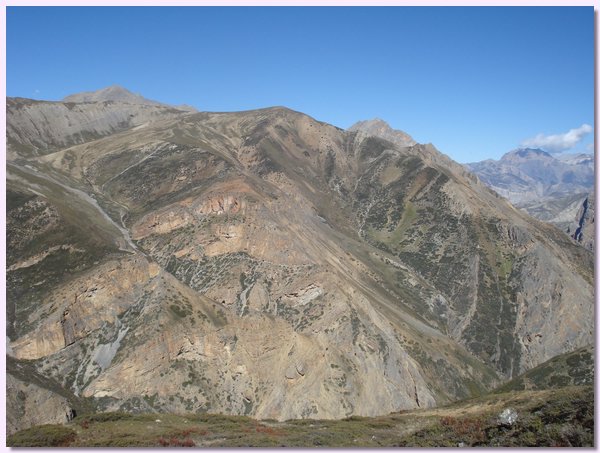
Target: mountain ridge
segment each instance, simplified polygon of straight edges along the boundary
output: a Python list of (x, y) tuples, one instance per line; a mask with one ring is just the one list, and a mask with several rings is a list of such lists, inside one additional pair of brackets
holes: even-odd
[[(31, 360), (37, 373), (98, 404), (100, 410), (222, 412), (266, 418), (338, 418), (437, 405), (479, 394), (558, 354), (589, 344), (593, 338), (592, 256), (550, 227), (514, 209), (465, 170), (429, 145), (402, 146), (359, 131), (345, 131), (288, 109), (275, 108), (233, 113), (186, 113), (150, 106), (156, 117), (150, 122), (129, 124), (103, 134), (44, 148), (36, 155), (21, 151), (30, 135), (16, 109), (9, 111), (8, 213), (7, 300), (10, 347), (16, 359)], [(55, 139), (61, 128), (34, 112), (30, 115)], [(83, 225), (95, 225), (96, 230), (86, 237)]]
[(104, 102), (109, 101), (120, 102), (133, 104), (152, 105), (166, 107), (172, 107), (180, 110), (197, 112), (196, 108), (186, 105), (181, 105), (177, 106), (163, 103), (145, 98), (139, 94), (133, 93), (120, 85), (116, 84), (98, 90), (92, 91), (81, 92), (69, 95), (63, 98), (61, 102), (70, 103)]

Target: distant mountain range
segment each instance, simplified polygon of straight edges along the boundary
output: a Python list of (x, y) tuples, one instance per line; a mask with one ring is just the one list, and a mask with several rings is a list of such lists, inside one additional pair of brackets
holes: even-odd
[(558, 158), (540, 149), (523, 148), (506, 153), (499, 161), (489, 159), (481, 162), (465, 164), (469, 169), (477, 174), (481, 180), (501, 195), (507, 198), (515, 205), (520, 205), (546, 198), (555, 198), (578, 193), (586, 194), (594, 188), (594, 160), (593, 155), (580, 154), (576, 155), (565, 155)]
[(467, 168), (473, 172), (486, 184), (498, 193), (508, 199), (515, 205), (537, 218), (554, 224), (588, 248), (593, 249), (594, 225), (594, 211), (593, 198), (595, 178), (594, 165), (594, 156), (590, 154), (574, 154), (552, 155), (541, 149), (523, 148), (506, 153), (499, 161), (489, 159), (484, 161), (466, 164)]

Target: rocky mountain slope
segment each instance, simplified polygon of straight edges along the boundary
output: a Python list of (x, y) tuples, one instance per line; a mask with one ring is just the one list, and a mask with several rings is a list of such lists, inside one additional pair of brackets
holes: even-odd
[(594, 251), (595, 237), (595, 197), (594, 193), (589, 193), (580, 205), (574, 220), (566, 229), (568, 234), (575, 240), (590, 251)]
[(359, 131), (369, 135), (380, 137), (400, 146), (414, 146), (417, 142), (409, 135), (402, 131), (393, 129), (384, 121), (378, 118), (370, 120), (360, 121), (351, 126), (348, 130), (351, 131)]
[(38, 373), (33, 365), (25, 361), (19, 361), (8, 355), (7, 360), (6, 387), (6, 426), (8, 434), (42, 424), (59, 424), (64, 423), (75, 417), (93, 413), (94, 409), (92, 402), (76, 396), (56, 382)]
[[(7, 134), (7, 318), (10, 355), (77, 398), (84, 398), (98, 410), (230, 413), (282, 420), (292, 418), (339, 418), (429, 407), (479, 394), (557, 355), (593, 343), (593, 256), (554, 229), (513, 208), (465, 170), (429, 145), (398, 144), (358, 131), (348, 132), (282, 107), (234, 113), (193, 113), (157, 106), (106, 101), (69, 104), (9, 99)], [(69, 133), (47, 113), (48, 109), (73, 112)], [(91, 130), (83, 118), (93, 114), (103, 126)], [(127, 125), (114, 121), (113, 115), (133, 115)]]
[(572, 352), (556, 356), (548, 361), (541, 364), (494, 390), (494, 393), (501, 393), (511, 391), (534, 390), (543, 390), (571, 386), (585, 386), (594, 384), (594, 348), (590, 346), (582, 348)]
[(144, 127), (158, 120), (177, 117), (189, 112), (189, 106), (173, 107), (153, 101), (149, 102), (143, 98), (118, 87), (110, 87), (93, 93), (85, 93), (69, 96), (62, 102), (39, 101), (21, 98), (7, 98), (7, 136), (7, 147), (8, 159), (13, 160), (20, 156), (29, 157), (50, 153), (77, 144), (92, 140), (134, 127)]
[[(594, 156), (585, 154), (554, 156), (540, 149), (525, 148), (512, 151), (506, 154), (498, 161), (492, 159), (465, 165), (472, 171), (486, 184), (517, 206), (536, 218), (553, 224), (573, 237), (573, 223), (578, 223), (581, 218), (578, 214), (586, 200), (594, 190)], [(593, 232), (582, 245), (593, 251)], [(590, 210), (586, 222), (593, 225), (589, 216), (594, 211)], [(582, 236), (575, 240), (582, 243)]]

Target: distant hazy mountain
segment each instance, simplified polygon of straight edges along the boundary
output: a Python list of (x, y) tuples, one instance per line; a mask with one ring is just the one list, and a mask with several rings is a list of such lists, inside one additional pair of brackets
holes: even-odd
[(556, 156), (556, 158), (566, 163), (574, 165), (591, 165), (593, 168), (594, 162), (594, 158), (593, 154), (578, 153), (580, 154), (560, 154)]
[(70, 103), (80, 103), (95, 102), (112, 101), (132, 104), (151, 105), (166, 107), (176, 107), (178, 110), (193, 111), (197, 110), (193, 107), (186, 105), (173, 106), (145, 98), (138, 94), (136, 94), (118, 85), (114, 85), (95, 91), (77, 93), (67, 96), (63, 100), (63, 102)]
[[(513, 204), (539, 219), (552, 223), (572, 236), (581, 219), (580, 212), (584, 202), (594, 190), (594, 156), (587, 154), (567, 154), (555, 156), (540, 149), (523, 148), (514, 150), (506, 154), (498, 161), (491, 159), (465, 165), (485, 183), (501, 195), (509, 199)], [(593, 206), (588, 206), (585, 223), (593, 222)], [(588, 248), (593, 249), (593, 234), (587, 236), (586, 244)], [(584, 235), (579, 235), (575, 239), (581, 242)]]
[(74, 94), (67, 96), (63, 99), (63, 102), (75, 102), (73, 103), (90, 102), (115, 101), (137, 104), (154, 105), (163, 105), (159, 102), (147, 99), (138, 94), (135, 94), (120, 86), (116, 85), (114, 85), (95, 91), (83, 92)]
[(558, 158), (540, 149), (525, 148), (514, 150), (504, 155), (499, 161), (491, 160), (466, 164), (469, 169), (476, 173), (483, 182), (518, 206), (531, 201), (537, 202), (542, 198), (550, 197), (554, 198), (572, 195), (578, 193), (585, 194), (594, 188), (594, 162), (593, 155), (587, 155), (565, 156)]

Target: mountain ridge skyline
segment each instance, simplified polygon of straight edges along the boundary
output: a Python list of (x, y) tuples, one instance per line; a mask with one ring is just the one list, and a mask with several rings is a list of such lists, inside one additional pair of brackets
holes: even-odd
[[(117, 83), (116, 83), (94, 90), (74, 93), (69, 94), (58, 100), (34, 99), (36, 100), (54, 102), (89, 102), (105, 100), (122, 101), (126, 99), (131, 102), (142, 104), (167, 106), (189, 111), (193, 112), (203, 111), (195, 106), (185, 104), (177, 105), (168, 104), (155, 100), (146, 98), (140, 93), (135, 93), (127, 88)], [(505, 152), (500, 157), (496, 159), (489, 157), (476, 162), (459, 162), (466, 166), (484, 161), (500, 161), (520, 151), (524, 151), (529, 150), (534, 151), (539, 150), (557, 159), (564, 159), (568, 160), (570, 156), (580, 155), (585, 157), (594, 156), (594, 151), (588, 152), (583, 152), (579, 150), (569, 150), (561, 152), (550, 152), (541, 147), (521, 146), (517, 146)], [(358, 128), (362, 123), (379, 127), (386, 130), (385, 134), (396, 132), (405, 135), (405, 139), (407, 143), (417, 144), (417, 143), (405, 130), (393, 128), (387, 120), (381, 116), (375, 116), (369, 119), (365, 118), (355, 120), (346, 130), (351, 131)], [(250, 110), (259, 110), (279, 107), (292, 109), (283, 105), (269, 105)], [(427, 140), (421, 143), (432, 143)], [(239, 110), (240, 113), (247, 110)], [(239, 111), (234, 109), (232, 112)]]
[[(191, 104), (204, 111), (250, 110), (273, 105), (283, 105), (345, 129), (363, 118), (384, 117), (393, 128), (404, 130), (420, 143), (430, 142), (460, 163), (499, 155), (540, 134), (545, 138), (563, 134), (583, 124), (594, 124), (593, 97), (593, 8), (444, 7), (320, 8), (193, 8), (163, 7), (7, 9), (7, 95), (58, 100), (73, 92), (87, 91), (115, 83), (171, 105)], [(153, 26), (165, 31), (159, 37), (140, 38)], [(582, 151), (592, 140), (588, 133), (576, 147)], [(556, 60), (556, 55), (567, 55), (568, 62)], [(39, 54), (35, 64), (25, 56)], [(424, 39), (407, 40), (406, 36), (420, 36)], [(78, 56), (78, 65), (71, 65), (73, 56)], [(83, 39), (70, 39), (74, 33)]]

